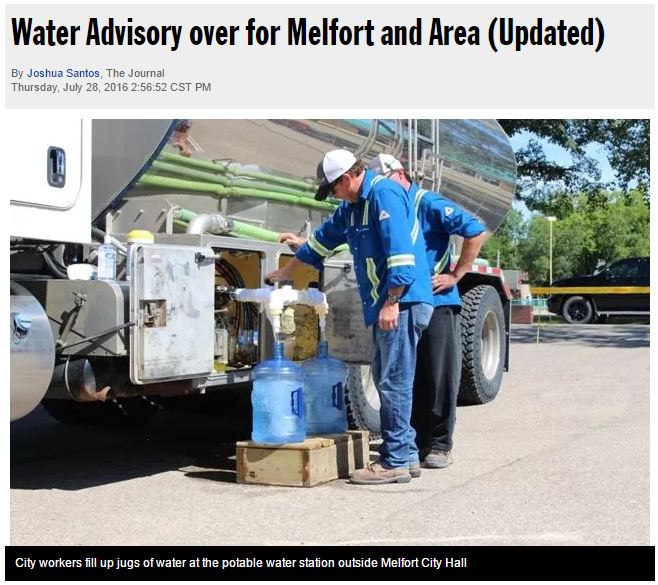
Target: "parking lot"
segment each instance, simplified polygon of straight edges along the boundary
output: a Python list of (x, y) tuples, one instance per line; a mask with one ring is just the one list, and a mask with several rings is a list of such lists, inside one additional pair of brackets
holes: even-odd
[(250, 426), (246, 395), (219, 396), (195, 403), (203, 412), (166, 409), (144, 428), (127, 431), (61, 426), (40, 409), (11, 425), (11, 545), (206, 545), (313, 544), (374, 545), (649, 545), (649, 325), (639, 324), (572, 326), (551, 323), (542, 326), (538, 341), (536, 326), (513, 326), (511, 364), (498, 398), (489, 405), (459, 408), (454, 451), (455, 463), (446, 470), (427, 470), (410, 484), (356, 487), (340, 480), (309, 489), (242, 485), (235, 482), (234, 440), (248, 437)]

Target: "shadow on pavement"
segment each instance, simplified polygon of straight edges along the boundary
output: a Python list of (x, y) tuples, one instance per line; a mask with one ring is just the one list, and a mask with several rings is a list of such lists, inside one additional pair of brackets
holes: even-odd
[[(539, 325), (539, 343), (573, 342), (582, 345), (597, 347), (613, 347), (626, 348), (649, 347), (650, 339), (650, 326), (645, 324), (587, 325), (574, 325), (549, 323)], [(537, 325), (512, 325), (511, 338), (512, 343), (537, 343)]]
[(15, 489), (39, 490), (44, 489), (77, 490), (175, 470), (185, 472), (192, 477), (235, 482), (235, 441), (249, 438), (251, 430), (251, 414), (249, 405), (243, 400), (236, 401), (199, 396), (200, 400), (189, 400), (182, 406), (164, 400), (164, 408), (151, 421), (136, 429), (121, 429), (64, 425), (54, 420), (40, 407), (26, 417), (10, 424), (10, 488)]

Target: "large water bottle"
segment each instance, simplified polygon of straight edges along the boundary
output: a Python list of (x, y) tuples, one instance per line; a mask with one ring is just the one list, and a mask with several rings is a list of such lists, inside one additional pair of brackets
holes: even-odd
[(261, 363), (253, 369), (252, 375), (253, 385), (252, 395), (253, 421), (252, 440), (259, 443), (276, 444), (302, 442), (306, 437), (304, 418), (304, 404), (303, 393), (304, 369), (283, 357), (283, 342), (275, 342), (273, 359)]
[(305, 361), (302, 366), (305, 372), (304, 396), (305, 404), (306, 432), (310, 434), (325, 434), (344, 433), (347, 429), (347, 422), (344, 398), (344, 391), (347, 373), (347, 369), (344, 362), (328, 356), (328, 342), (321, 339), (318, 343), (317, 357)]
[(98, 270), (97, 275), (98, 280), (116, 280), (117, 251), (111, 240), (110, 236), (106, 234), (104, 239), (104, 243), (98, 248), (97, 255)]

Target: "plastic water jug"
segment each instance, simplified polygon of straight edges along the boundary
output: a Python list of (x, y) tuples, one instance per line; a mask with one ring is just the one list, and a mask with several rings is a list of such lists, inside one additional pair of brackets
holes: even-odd
[(111, 240), (110, 236), (106, 234), (104, 239), (104, 243), (99, 247), (97, 252), (98, 258), (98, 269), (97, 276), (98, 280), (116, 280), (117, 251)]
[(301, 442), (306, 438), (304, 419), (304, 404), (303, 393), (304, 369), (283, 357), (283, 342), (275, 342), (273, 359), (261, 363), (252, 370), (253, 387), (252, 394), (253, 420), (252, 440), (259, 443), (274, 444)]
[(304, 392), (306, 427), (307, 434), (321, 434), (344, 433), (347, 429), (347, 422), (344, 397), (344, 391), (347, 373), (346, 365), (340, 360), (328, 356), (328, 342), (320, 340), (318, 344), (317, 357), (304, 361), (303, 366), (305, 373)]

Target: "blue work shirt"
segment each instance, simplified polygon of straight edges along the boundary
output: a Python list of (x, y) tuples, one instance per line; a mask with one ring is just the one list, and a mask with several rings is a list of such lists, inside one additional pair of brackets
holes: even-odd
[[(466, 238), (476, 236), (486, 231), (486, 226), (476, 217), (467, 212), (452, 201), (436, 193), (422, 189), (417, 184), (412, 183), (408, 191), (409, 198), (414, 202), (426, 246), (427, 263), (432, 273), (450, 273), (451, 260), (449, 240), (451, 235), (455, 234)], [(461, 307), (461, 302), (457, 285), (434, 294), (434, 306), (454, 306)]]
[(390, 288), (402, 286), (404, 290), (400, 302), (405, 303), (425, 302), (431, 305), (433, 296), (425, 251), (425, 244), (415, 212), (413, 201), (399, 184), (367, 170), (360, 189), (358, 200), (354, 203), (343, 201), (331, 218), (327, 219), (295, 254), (298, 259), (319, 269), (325, 257), (339, 245), (347, 243), (354, 260), (354, 265), (366, 327), (378, 322), (380, 310)]

